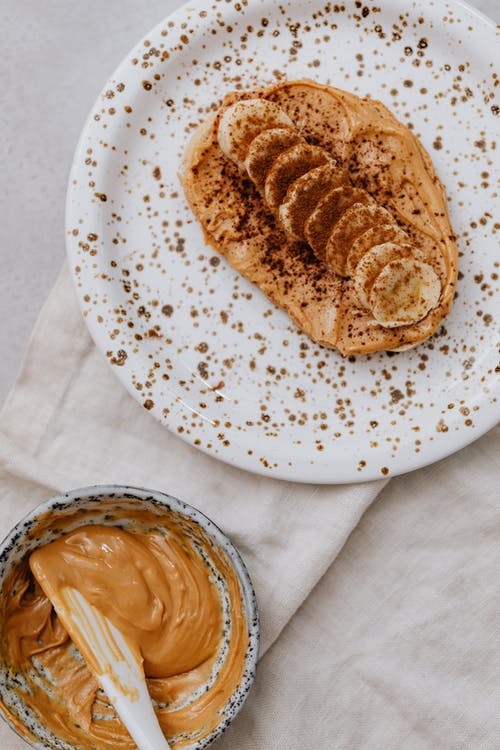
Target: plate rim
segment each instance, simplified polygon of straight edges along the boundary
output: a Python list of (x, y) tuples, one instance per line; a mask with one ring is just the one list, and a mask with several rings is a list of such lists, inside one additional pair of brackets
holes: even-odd
[[(379, 470), (365, 470), (354, 477), (353, 471), (342, 473), (337, 477), (321, 475), (322, 469), (313, 461), (309, 467), (303, 466), (298, 476), (294, 476), (294, 467), (288, 472), (285, 467), (268, 469), (246, 463), (244, 453), (226, 455), (212, 450), (201, 444), (195, 446), (193, 437), (176, 431), (152, 411), (152, 416), (175, 437), (208, 456), (236, 468), (270, 479), (316, 485), (358, 484), (405, 475), (449, 457), (482, 437), (500, 422), (500, 403), (498, 409), (490, 409), (481, 423), (473, 432), (466, 433), (462, 430), (449, 434), (445, 442), (435, 446), (428, 454), (411, 454), (404, 466), (391, 468), (386, 476)], [(138, 405), (137, 393), (129, 379), (120, 376), (107, 360), (99, 343), (99, 331), (91, 318), (83, 317), (84, 305), (71, 264), (74, 259), (70, 237), (70, 227), (74, 226), (72, 199), (72, 183), (79, 171), (78, 165), (85, 140), (93, 123), (93, 115), (111, 81), (117, 80), (130, 59), (142, 48), (145, 41), (158, 34), (169, 21), (184, 17), (185, 13), (212, 9), (211, 0), (188, 0), (165, 16), (138, 40), (121, 59), (95, 98), (82, 127), (74, 152), (68, 176), (65, 204), (65, 237), (66, 255), (73, 286), (81, 313), (94, 344), (117, 378)], [(480, 10), (472, 6), (465, 0), (433, 0), (432, 5), (448, 9), (452, 7), (468, 12), (497, 36), (500, 34), (500, 26)], [(497, 389), (500, 393), (500, 385), (497, 380)], [(463, 435), (468, 436), (464, 442)]]

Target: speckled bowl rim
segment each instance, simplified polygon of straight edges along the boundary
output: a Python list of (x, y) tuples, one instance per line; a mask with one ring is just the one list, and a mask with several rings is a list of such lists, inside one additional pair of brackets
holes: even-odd
[[(245, 656), (245, 669), (239, 684), (229, 701), (231, 705), (226, 716), (209, 736), (189, 746), (185, 750), (203, 750), (208, 747), (224, 732), (237, 716), (245, 702), (254, 681), (259, 653), (260, 635), (260, 619), (254, 587), (244, 562), (239, 552), (222, 530), (207, 516), (197, 508), (165, 492), (128, 485), (106, 484), (104, 485), (92, 485), (64, 492), (41, 503), (19, 520), (0, 543), (0, 560), (13, 540), (17, 541), (23, 534), (22, 527), (35, 521), (41, 515), (51, 510), (59, 504), (66, 506), (96, 497), (103, 497), (132, 500), (146, 500), (193, 521), (201, 527), (227, 555), (237, 575), (245, 608), (247, 623), (249, 642)], [(5, 713), (0, 702), (0, 716), (15, 733), (30, 746), (39, 750), (46, 750), (47, 745), (31, 740), (19, 732)]]

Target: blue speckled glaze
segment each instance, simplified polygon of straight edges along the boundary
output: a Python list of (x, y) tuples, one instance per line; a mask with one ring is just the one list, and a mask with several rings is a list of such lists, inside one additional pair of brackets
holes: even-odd
[[(197, 509), (173, 497), (158, 491), (119, 485), (103, 485), (76, 489), (53, 498), (41, 504), (17, 523), (0, 545), (0, 591), (9, 572), (36, 547), (54, 540), (63, 534), (83, 524), (93, 524), (116, 525), (113, 508), (136, 510), (138, 506), (151, 510), (158, 515), (159, 523), (166, 514), (176, 517), (181, 525), (184, 517), (199, 525), (201, 534), (222, 550), (230, 561), (238, 577), (248, 627), (249, 643), (245, 657), (245, 669), (239, 685), (228, 701), (217, 726), (210, 735), (187, 746), (185, 750), (202, 750), (212, 744), (227, 728), (241, 709), (253, 682), (258, 658), (260, 632), (258, 611), (254, 589), (241, 556), (217, 525)], [(13, 690), (19, 677), (7, 665), (0, 663), (0, 697), (9, 710), (25, 725), (36, 739), (30, 740), (20, 735), (31, 746), (40, 750), (51, 748), (59, 750), (84, 750), (60, 739), (40, 724), (38, 718), (23, 702)], [(49, 515), (54, 517), (51, 526), (39, 536), (39, 523)], [(13, 730), (18, 731), (4, 711), (0, 701), (0, 714)], [(73, 517), (63, 528), (58, 528), (58, 519)], [(119, 525), (127, 529), (127, 521), (121, 517)]]

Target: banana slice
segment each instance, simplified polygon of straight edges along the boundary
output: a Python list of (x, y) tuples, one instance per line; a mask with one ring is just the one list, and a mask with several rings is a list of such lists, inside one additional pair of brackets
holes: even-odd
[(278, 156), (270, 170), (265, 181), (264, 196), (266, 202), (270, 209), (277, 212), (286, 195), (288, 188), (296, 179), (315, 167), (329, 163), (333, 160), (323, 148), (310, 145), (304, 142), (292, 147)]
[(237, 102), (226, 109), (220, 119), (218, 129), (218, 142), (221, 149), (226, 156), (237, 163), (240, 168), (244, 169), (244, 162), (250, 145), (253, 139), (264, 130), (285, 127), (294, 128), (293, 123), (283, 110), (275, 104), (264, 99), (245, 99)]
[(385, 327), (389, 328), (412, 324), (424, 318), (438, 304), (441, 293), (441, 282), (433, 268), (428, 264), (413, 258), (400, 258), (388, 263), (375, 280), (369, 296), (369, 303), (375, 320)]
[(404, 244), (408, 243), (409, 239), (405, 232), (399, 228), (395, 222), (391, 221), (390, 223), (385, 223), (379, 226), (375, 226), (367, 230), (354, 241), (347, 255), (346, 264), (346, 274), (351, 277), (355, 274), (356, 267), (363, 257), (372, 247), (389, 242), (399, 244)]
[(356, 268), (352, 279), (354, 291), (361, 307), (367, 309), (371, 309), (370, 294), (373, 284), (381, 272), (387, 264), (393, 261), (410, 255), (412, 248), (409, 244), (401, 245), (391, 242), (387, 242), (375, 246), (369, 249), (361, 259)]
[(279, 155), (293, 146), (301, 142), (305, 143), (305, 141), (296, 130), (289, 128), (273, 128), (268, 130), (264, 130), (251, 141), (244, 164), (246, 171), (258, 190), (263, 193), (266, 178), (274, 162)]
[(288, 189), (284, 200), (279, 209), (279, 219), (286, 233), (294, 239), (299, 240), (304, 240), (304, 224), (322, 197), (332, 189), (340, 186), (343, 180), (343, 174), (333, 162), (312, 169), (294, 181)]
[(319, 259), (324, 260), (326, 246), (330, 235), (335, 224), (346, 210), (355, 203), (360, 203), (365, 205), (376, 204), (372, 197), (362, 189), (349, 186), (342, 186), (329, 191), (318, 204), (305, 223), (304, 228), (304, 234), (307, 241)]
[(360, 203), (355, 203), (346, 210), (335, 225), (329, 237), (325, 250), (325, 263), (337, 274), (343, 276), (350, 276), (346, 268), (347, 257), (355, 240), (370, 228), (386, 223), (392, 220), (390, 213), (383, 207), (376, 205), (364, 205)]
[[(371, 311), (376, 321), (387, 328), (412, 324), (422, 319), (440, 301), (441, 283), (437, 272), (410, 243), (408, 235), (400, 229), (389, 212), (378, 204), (365, 190), (348, 185), (331, 156), (322, 148), (308, 144), (294, 126), (293, 122), (279, 106), (265, 99), (245, 99), (227, 107), (220, 118), (217, 133), (218, 143), (223, 153), (247, 173), (263, 196), (268, 207), (277, 214), (285, 232), (294, 239), (307, 241), (317, 257), (339, 276), (351, 276), (354, 295), (360, 306)], [(223, 221), (219, 228), (222, 233), (227, 232)]]

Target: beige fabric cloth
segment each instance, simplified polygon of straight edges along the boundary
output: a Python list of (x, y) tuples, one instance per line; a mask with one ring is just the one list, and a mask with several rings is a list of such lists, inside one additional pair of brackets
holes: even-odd
[[(221, 750), (301, 750), (305, 748), (347, 750), (436, 750), (490, 750), (500, 747), (498, 613), (500, 432), (498, 428), (455, 456), (426, 469), (390, 481), (348, 486), (301, 485), (254, 476), (227, 466), (191, 448), (159, 425), (127, 394), (92, 343), (79, 313), (68, 273), (65, 267), (37, 323), (20, 377), (0, 416), (1, 533), (5, 533), (24, 513), (55, 492), (84, 485), (116, 482), (161, 489), (199, 507), (224, 529), (243, 554), (256, 588), (262, 619), (262, 656), (254, 689), (240, 717), (216, 745)], [(10, 750), (26, 747), (6, 726), (0, 725), (0, 747)]]

